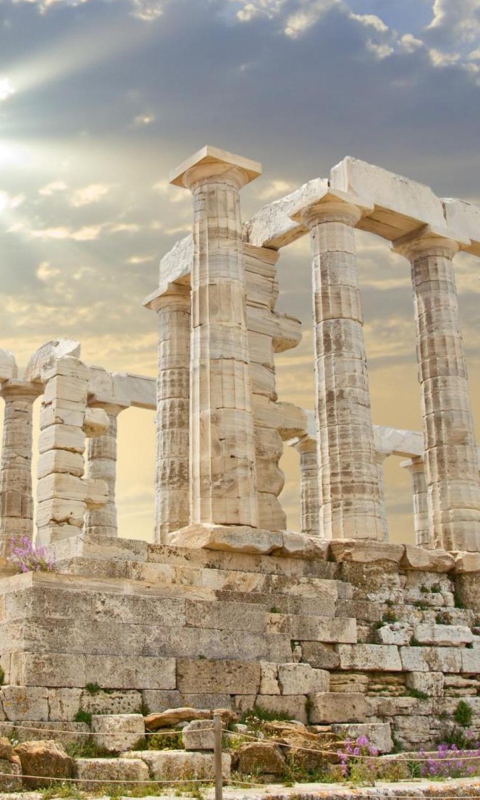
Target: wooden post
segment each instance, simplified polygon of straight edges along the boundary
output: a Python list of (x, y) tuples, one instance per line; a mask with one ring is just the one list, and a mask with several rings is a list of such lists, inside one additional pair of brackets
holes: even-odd
[(223, 785), (222, 762), (222, 717), (220, 711), (213, 711), (214, 731), (214, 758), (215, 780), (215, 800), (223, 800)]

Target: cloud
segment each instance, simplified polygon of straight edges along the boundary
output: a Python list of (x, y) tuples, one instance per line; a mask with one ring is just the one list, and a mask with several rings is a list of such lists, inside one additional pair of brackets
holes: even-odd
[(67, 185), (64, 181), (60, 180), (56, 180), (39, 189), (39, 194), (43, 196), (48, 197), (60, 192), (63, 192), (67, 190)]
[(100, 184), (92, 184), (76, 190), (72, 195), (70, 200), (71, 205), (78, 208), (87, 205), (98, 202), (109, 193), (112, 187), (108, 185), (99, 183)]
[(442, 37), (444, 41), (457, 42), (473, 42), (480, 34), (480, 0), (435, 0), (433, 7), (433, 19), (427, 28)]
[(0, 102), (5, 101), (15, 93), (15, 90), (9, 78), (7, 77), (0, 77)]

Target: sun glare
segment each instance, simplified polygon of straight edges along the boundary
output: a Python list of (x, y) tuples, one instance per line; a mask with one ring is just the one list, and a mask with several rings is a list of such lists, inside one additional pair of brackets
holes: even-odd
[(15, 93), (15, 89), (8, 77), (0, 77), (0, 102), (6, 100)]

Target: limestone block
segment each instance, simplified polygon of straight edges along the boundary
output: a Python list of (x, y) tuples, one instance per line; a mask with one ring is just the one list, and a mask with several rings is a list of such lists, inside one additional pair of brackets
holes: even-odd
[(384, 542), (377, 541), (340, 539), (330, 541), (329, 551), (330, 557), (336, 562), (346, 562), (369, 563), (380, 561), (392, 561), (399, 564), (404, 554), (405, 546)]
[(174, 547), (192, 547), (210, 550), (220, 550), (224, 551), (257, 554), (268, 554), (282, 547), (283, 543), (283, 538), (280, 532), (275, 532), (238, 525), (229, 527), (225, 526), (191, 525), (181, 531), (170, 534), (167, 542)]
[(39, 479), (43, 478), (53, 473), (66, 473), (72, 476), (83, 477), (85, 466), (83, 455), (65, 450), (50, 450), (39, 455), (37, 470), (37, 475)]
[(260, 694), (271, 695), (280, 695), (280, 687), (278, 681), (278, 665), (274, 663), (260, 661), (261, 672)]
[(473, 642), (473, 635), (470, 629), (464, 626), (453, 625), (422, 624), (415, 626), (414, 634), (417, 640), (423, 645), (434, 645), (442, 647), (448, 647), (465, 645)]
[(357, 639), (357, 629), (355, 619), (339, 618), (327, 618), (308, 616), (310, 617), (291, 616), (291, 638), (301, 641), (319, 641), (329, 643), (356, 643)]
[(336, 648), (340, 658), (340, 669), (356, 670), (397, 672), (402, 670), (402, 666), (397, 646), (368, 644), (359, 644), (355, 645), (340, 645)]
[(396, 623), (391, 625), (385, 625), (376, 631), (376, 638), (379, 644), (388, 645), (408, 645), (412, 636), (412, 628), (410, 625), (401, 623)]
[(379, 753), (389, 753), (393, 748), (393, 742), (391, 734), (391, 727), (390, 723), (348, 723), (346, 724), (336, 724), (332, 725), (333, 732), (345, 738), (349, 738), (355, 740), (360, 737), (367, 736), (370, 745), (376, 748)]
[(80, 478), (64, 473), (53, 473), (37, 481), (37, 497), (39, 503), (54, 499), (72, 501), (85, 502), (88, 489), (88, 483)]
[(51, 404), (67, 407), (62, 401), (69, 401), (74, 404), (72, 408), (84, 409), (87, 399), (87, 383), (84, 376), (82, 377), (85, 368), (79, 361), (74, 369), (80, 373), (78, 377), (73, 377), (69, 375), (58, 375), (50, 379), (46, 385), (43, 397), (44, 404)]
[(214, 731), (213, 720), (194, 720), (186, 725), (182, 730), (182, 739), (185, 750), (190, 751), (214, 751)]
[(329, 673), (324, 670), (314, 669), (308, 664), (280, 664), (278, 667), (278, 682), (280, 689), (281, 695), (296, 695), (325, 692), (329, 691)]
[(397, 697), (369, 697), (368, 701), (371, 707), (374, 717), (394, 717), (398, 716), (423, 715), (429, 716), (434, 712), (432, 700), (425, 700), (419, 701), (418, 698), (401, 696)]
[(232, 630), (244, 630), (252, 632), (264, 632), (266, 623), (266, 617), (264, 609), (248, 603), (227, 603), (192, 601), (186, 600), (186, 624), (193, 627)]
[(18, 376), (18, 370), (14, 356), (11, 351), (4, 349), (0, 349), (0, 380), (1, 382), (17, 378)]
[(411, 545), (406, 545), (404, 554), (400, 564), (401, 568), (437, 573), (449, 573), (455, 568), (455, 561), (453, 556), (445, 551), (437, 550), (429, 550), (419, 547), (415, 547)]
[(83, 430), (86, 436), (90, 438), (98, 437), (106, 434), (110, 426), (109, 418), (107, 413), (104, 409), (87, 407), (85, 413), (83, 425)]
[(200, 693), (216, 692), (220, 686), (226, 692), (232, 694), (251, 694), (258, 693), (260, 685), (261, 673), (260, 664), (255, 662), (197, 659), (177, 659), (177, 688), (183, 693)]
[(109, 496), (109, 490), (107, 482), (104, 480), (90, 478), (85, 481), (86, 485), (86, 493), (85, 502), (88, 510), (102, 508), (107, 503)]
[[(143, 690), (141, 695), (142, 697), (143, 703), (150, 712), (158, 713), (168, 709), (180, 707), (187, 705), (179, 691), (173, 690), (168, 691), (156, 690)], [(121, 712), (119, 708), (119, 713), (126, 713), (127, 709), (126, 709)], [(140, 704), (138, 702), (135, 708), (138, 708)]]
[(0, 757), (0, 792), (18, 792), (22, 790), (21, 765), (20, 760), (17, 756), (13, 755), (10, 761)]
[(368, 702), (363, 694), (355, 693), (344, 694), (330, 692), (313, 694), (309, 695), (310, 705), (309, 717), (312, 724), (327, 724), (343, 722), (364, 722), (369, 713)]
[(39, 452), (42, 454), (50, 450), (66, 450), (75, 453), (83, 454), (85, 449), (85, 435), (82, 430), (75, 426), (59, 424), (61, 425), (52, 425), (40, 432), (39, 439)]
[(285, 758), (278, 744), (267, 742), (253, 742), (243, 744), (239, 747), (234, 756), (236, 768), (239, 773), (247, 775), (278, 776), (284, 773), (286, 765)]
[(93, 740), (97, 747), (103, 748), (111, 752), (123, 752), (129, 750), (134, 749), (139, 740), (143, 738), (145, 734), (145, 728), (144, 719), (141, 714), (113, 714), (108, 715), (92, 715), (92, 722)]
[(127, 397), (130, 401), (132, 406), (147, 409), (155, 410), (156, 406), (156, 382), (154, 378), (130, 373), (114, 373), (113, 377), (114, 387), (114, 395), (117, 400), (123, 397)]
[[(85, 685), (85, 660), (83, 656), (60, 653), (42, 653), (16, 652), (12, 654), (10, 674), (10, 682), (18, 686), (59, 687), (80, 687)], [(91, 682), (95, 682), (92, 677)]]
[(168, 709), (160, 713), (150, 713), (144, 720), (146, 728), (150, 731), (155, 731), (161, 729), (178, 725), (182, 723), (187, 723), (196, 720), (209, 720), (213, 717), (211, 711), (207, 709), (200, 709), (193, 707), (178, 707)]
[(430, 671), (448, 673), (458, 673), (462, 671), (462, 657), (465, 652), (475, 652), (470, 650), (460, 649), (453, 647), (399, 647), (403, 671), (411, 672), (428, 672)]
[(88, 365), (88, 394), (95, 397), (100, 402), (109, 400), (113, 398), (113, 376), (103, 368), (91, 365)]
[(471, 245), (465, 249), (476, 256), (480, 255), (480, 210), (479, 206), (462, 200), (446, 198), (443, 202), (447, 226), (459, 233), (461, 237), (471, 241)]
[(3, 686), (0, 690), (0, 699), (6, 719), (19, 722), (23, 720), (32, 720), (47, 721), (49, 717), (48, 690), (40, 687), (18, 686), (9, 685)]
[(327, 670), (337, 669), (340, 665), (340, 657), (332, 645), (327, 645), (317, 642), (302, 642), (302, 655), (303, 661), (309, 663), (314, 669)]
[(474, 573), (480, 573), (480, 553), (468, 552), (461, 552), (456, 554), (455, 559), (455, 574)]
[(394, 239), (426, 224), (446, 228), (446, 224), (442, 203), (429, 187), (351, 157), (347, 157), (331, 170), (330, 183), (332, 188), (356, 194), (375, 204), (375, 211), (358, 226), (389, 239)]
[(64, 409), (56, 407), (56, 404), (50, 404), (48, 405), (42, 404), (39, 420), (41, 429), (44, 429), (51, 425), (58, 424), (63, 424), (80, 427), (81, 428), (84, 422), (85, 414), (82, 409), (82, 405), (78, 403), (79, 409)]
[[(146, 766), (152, 780), (165, 781), (175, 781), (185, 779), (214, 780), (215, 775), (213, 754), (178, 751), (148, 751), (130, 752), (125, 754), (125, 759), (131, 759), (135, 762), (140, 758)], [(231, 758), (230, 754), (222, 753), (222, 773), (224, 780), (229, 780), (231, 771)]]
[(462, 663), (461, 672), (469, 674), (480, 674), (480, 648), (475, 646), (470, 649), (462, 649), (461, 653)]
[[(77, 758), (75, 762), (75, 774), (77, 788), (85, 792), (96, 792), (121, 785), (132, 782), (132, 788), (147, 788), (149, 779), (149, 773), (147, 765), (137, 754), (137, 758)], [(144, 785), (140, 782), (146, 781)]]
[(440, 672), (432, 672), (428, 673), (422, 672), (412, 672), (406, 674), (406, 686), (416, 691), (422, 692), (430, 697), (442, 697), (444, 690), (444, 675)]
[(24, 786), (31, 789), (44, 788), (50, 786), (51, 778), (67, 779), (72, 777), (74, 763), (60, 744), (52, 740), (32, 741), (21, 743), (14, 748), (16, 753), (20, 758), (23, 776), (32, 776), (24, 778)]
[(24, 380), (35, 382), (45, 382), (46, 378), (45, 375), (55, 368), (57, 361), (67, 356), (77, 359), (80, 357), (81, 348), (79, 342), (73, 340), (62, 339), (58, 340), (53, 340), (43, 345), (31, 356), (24, 373)]
[(215, 693), (208, 693), (180, 694), (183, 706), (190, 706), (195, 708), (208, 709), (228, 709), (232, 708), (232, 699), (230, 694), (217, 692)]
[(73, 721), (77, 712), (81, 706), (81, 689), (75, 688), (57, 688), (47, 690), (49, 713), (49, 720), (56, 721)]
[(97, 682), (102, 688), (145, 689), (155, 689), (170, 690), (176, 688), (176, 663), (174, 658), (148, 657), (137, 656), (133, 657), (118, 657), (102, 655), (88, 655), (86, 659), (86, 680), (82, 685)]
[[(73, 526), (79, 528), (83, 527), (83, 519), (86, 507), (84, 502), (74, 500), (55, 498), (39, 502), (37, 509), (37, 524), (39, 528), (45, 528), (54, 523), (68, 523), (69, 526)], [(48, 477), (43, 479), (48, 481)]]
[(254, 705), (274, 714), (286, 715), (307, 725), (307, 712), (306, 708), (307, 700), (306, 695), (297, 695), (281, 696), (275, 695), (271, 696), (265, 695), (257, 695)]

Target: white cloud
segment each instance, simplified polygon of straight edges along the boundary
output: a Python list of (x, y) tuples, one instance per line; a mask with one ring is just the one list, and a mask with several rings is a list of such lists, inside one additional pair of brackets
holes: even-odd
[(83, 226), (78, 229), (72, 229), (65, 226), (61, 226), (54, 228), (39, 229), (29, 231), (29, 235), (33, 238), (44, 240), (56, 240), (91, 241), (99, 238), (103, 227), (102, 225)]
[(107, 195), (112, 187), (106, 184), (93, 184), (80, 188), (73, 193), (70, 199), (71, 206), (80, 207), (98, 202), (106, 195)]
[(378, 16), (374, 15), (359, 15), (352, 12), (349, 15), (350, 19), (353, 19), (368, 27), (372, 27), (379, 32), (388, 32), (388, 27)]
[(59, 180), (52, 182), (43, 187), (39, 190), (39, 194), (43, 196), (50, 196), (56, 193), (65, 191), (68, 188), (66, 182)]
[(446, 33), (451, 41), (462, 42), (473, 42), (480, 34), (480, 0), (434, 0), (433, 9), (433, 18), (428, 28), (432, 30)]
[(6, 100), (16, 92), (9, 78), (7, 77), (0, 77), (0, 102)]
[(422, 41), (411, 34), (406, 34), (401, 36), (399, 40), (399, 49), (404, 52), (411, 54), (425, 46)]
[(164, 0), (131, 0), (134, 10), (133, 12), (134, 16), (145, 21), (151, 22), (156, 20), (163, 14)]
[(297, 184), (283, 180), (278, 179), (269, 181), (266, 187), (265, 186), (258, 196), (262, 200), (270, 200), (279, 198), (293, 191), (297, 188)]
[(25, 198), (24, 194), (12, 195), (5, 191), (0, 191), (0, 213), (5, 212), (3, 211), (13, 210), (17, 208), (24, 202)]
[(149, 113), (145, 113), (139, 115), (134, 118), (132, 125), (136, 127), (149, 125), (155, 121), (155, 116)]
[(38, 267), (36, 271), (36, 276), (40, 281), (45, 282), (52, 278), (54, 278), (61, 274), (61, 270), (52, 266), (48, 261), (43, 261)]

